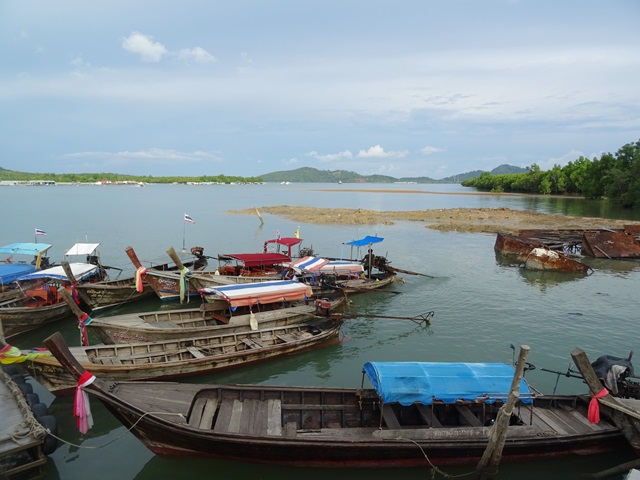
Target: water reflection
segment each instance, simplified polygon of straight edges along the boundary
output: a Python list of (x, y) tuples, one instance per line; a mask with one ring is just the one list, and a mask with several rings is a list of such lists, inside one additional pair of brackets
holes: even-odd
[(549, 288), (560, 284), (582, 280), (588, 276), (587, 274), (579, 272), (566, 272), (544, 271), (530, 270), (520, 267), (519, 272), (523, 280), (530, 285), (538, 287), (543, 292)]

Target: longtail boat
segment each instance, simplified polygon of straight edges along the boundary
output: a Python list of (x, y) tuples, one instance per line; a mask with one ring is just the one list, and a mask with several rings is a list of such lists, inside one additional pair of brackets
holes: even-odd
[[(322, 319), (285, 326), (254, 330), (247, 326), (244, 330), (182, 339), (122, 344), (70, 347), (71, 351), (84, 367), (107, 379), (136, 381), (143, 380), (181, 378), (272, 359), (282, 355), (296, 353), (339, 342), (341, 320)], [(69, 392), (75, 387), (76, 381), (55, 358), (43, 356), (31, 359), (26, 366), (34, 378), (55, 394), (63, 394)]]
[[(64, 289), (71, 291), (73, 287), (62, 266), (58, 266), (36, 271), (21, 277), (16, 282), (23, 295), (0, 304), (0, 324), (6, 338), (17, 334), (36, 329), (43, 325), (71, 316), (72, 313), (69, 306), (60, 294), (60, 290)], [(88, 282), (101, 278), (100, 268), (95, 265), (84, 263), (70, 263), (70, 267), (77, 282)]]
[(341, 303), (345, 296), (339, 297), (335, 300), (321, 299), (314, 301), (310, 299), (312, 291), (310, 286), (290, 281), (281, 281), (221, 287), (217, 289), (209, 289), (204, 295), (209, 300), (198, 308), (165, 310), (133, 314), (126, 314), (93, 319), (87, 328), (105, 344), (157, 341), (245, 331), (249, 328), (253, 330), (286, 326), (311, 320), (315, 317), (330, 315), (329, 311)]
[[(489, 441), (491, 426), (505, 402), (514, 379), (514, 366), (496, 363), (368, 362), (364, 364), (360, 388), (352, 388), (194, 384), (181, 383), (108, 381), (98, 372), (78, 362), (65, 346), (61, 335), (55, 334), (44, 341), (47, 347), (76, 379), (83, 378), (84, 391), (101, 401), (113, 415), (149, 449), (159, 455), (207, 457), (304, 467), (424, 467), (477, 464)], [(534, 461), (540, 459), (611, 452), (625, 447), (625, 440), (620, 430), (604, 417), (597, 425), (587, 421), (588, 396), (546, 396), (532, 393), (523, 378), (516, 386), (520, 399), (508, 419), (507, 434), (502, 451), (502, 461)]]

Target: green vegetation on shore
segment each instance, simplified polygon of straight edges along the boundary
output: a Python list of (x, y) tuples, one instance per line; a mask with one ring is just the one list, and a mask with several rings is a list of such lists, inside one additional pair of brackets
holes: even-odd
[(11, 181), (47, 180), (55, 181), (57, 183), (96, 183), (104, 180), (112, 182), (131, 182), (154, 183), (188, 183), (192, 182), (201, 183), (261, 183), (263, 180), (259, 177), (251, 177), (229, 176), (224, 175), (191, 177), (173, 176), (164, 177), (148, 176), (137, 176), (108, 173), (63, 174), (16, 172), (0, 168), (0, 181), (4, 180)]
[(482, 173), (479, 177), (463, 181), (462, 185), (486, 191), (550, 194), (563, 195), (581, 195), (589, 199), (609, 198), (625, 208), (632, 208), (640, 205), (640, 141), (624, 145), (615, 154), (605, 153), (598, 159), (590, 160), (582, 156), (563, 167), (556, 165), (551, 170), (543, 171), (534, 163), (528, 168), (526, 173), (494, 175)]

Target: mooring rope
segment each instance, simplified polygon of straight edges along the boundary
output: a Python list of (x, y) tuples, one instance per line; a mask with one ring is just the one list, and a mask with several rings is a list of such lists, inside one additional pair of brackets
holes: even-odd
[(51, 433), (48, 429), (43, 429), (48, 433), (55, 438), (61, 442), (66, 444), (77, 448), (92, 449), (100, 449), (106, 447), (115, 442), (119, 440), (125, 435), (133, 430), (136, 426), (145, 416), (150, 415), (162, 415), (177, 416), (185, 420), (186, 420), (183, 414), (179, 413), (161, 412), (146, 412), (130, 427), (125, 430), (122, 434), (108, 442), (102, 445), (97, 446), (83, 445), (76, 444), (68, 441)]

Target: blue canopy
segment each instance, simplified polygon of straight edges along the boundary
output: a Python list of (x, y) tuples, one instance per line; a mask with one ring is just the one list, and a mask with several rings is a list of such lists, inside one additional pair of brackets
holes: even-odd
[(0, 254), (17, 255), (30, 255), (37, 256), (42, 253), (46, 252), (51, 246), (50, 244), (32, 243), (14, 243), (0, 248)]
[(382, 237), (372, 236), (367, 236), (363, 238), (358, 240), (354, 240), (350, 242), (346, 242), (347, 245), (350, 245), (360, 247), (375, 243), (378, 243), (384, 240), (383, 239)]
[(36, 270), (36, 266), (22, 261), (18, 261), (10, 258), (14, 255), (31, 256), (37, 257), (41, 254), (45, 253), (51, 246), (50, 244), (30, 243), (14, 243), (0, 248), (0, 254), (10, 255), (8, 259), (2, 261), (6, 263), (0, 263), (0, 285), (5, 285), (14, 281), (20, 277)]
[[(459, 400), (470, 401), (482, 399), (488, 403), (492, 403), (499, 399), (505, 401), (508, 396), (515, 371), (514, 367), (503, 363), (392, 362), (367, 362), (363, 368), (378, 394), (386, 404), (396, 402), (406, 406), (416, 402), (426, 405), (432, 404), (434, 400), (450, 404)], [(523, 378), (519, 389), (520, 399), (523, 403), (532, 403), (531, 391)]]

